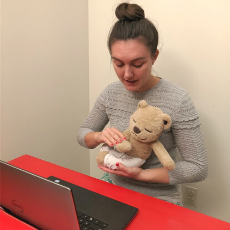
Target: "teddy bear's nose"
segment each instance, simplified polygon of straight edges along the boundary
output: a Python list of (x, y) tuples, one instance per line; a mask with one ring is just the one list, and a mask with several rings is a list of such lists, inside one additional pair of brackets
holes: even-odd
[(136, 134), (139, 134), (141, 132), (139, 128), (135, 126), (133, 129)]

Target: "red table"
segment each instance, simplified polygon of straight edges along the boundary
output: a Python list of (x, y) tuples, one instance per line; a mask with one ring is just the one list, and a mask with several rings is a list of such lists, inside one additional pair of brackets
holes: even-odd
[[(83, 174), (45, 161), (28, 155), (24, 155), (9, 162), (9, 163), (18, 167), (36, 174), (46, 178), (51, 175), (78, 185), (88, 189), (107, 196), (120, 201), (134, 206), (138, 208), (139, 212), (130, 224), (127, 229), (134, 230), (147, 230), (151, 229), (164, 230), (215, 230), (219, 229), (222, 230), (230, 230), (230, 223), (225, 222), (191, 210), (142, 194), (105, 182)], [(34, 229), (34, 228), (10, 216), (3, 211), (0, 211), (0, 229), (3, 230), (15, 229), (19, 230), (23, 229), (28, 230)]]

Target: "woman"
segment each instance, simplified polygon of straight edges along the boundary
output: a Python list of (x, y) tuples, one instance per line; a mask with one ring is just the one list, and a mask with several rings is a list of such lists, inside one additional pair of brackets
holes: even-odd
[[(173, 203), (178, 204), (182, 203), (180, 184), (185, 183), (197, 182), (203, 180), (207, 177), (207, 156), (200, 127), (199, 117), (187, 92), (178, 86), (163, 79), (151, 74), (151, 69), (158, 56), (159, 52), (157, 48), (158, 44), (158, 32), (154, 25), (145, 17), (143, 9), (138, 5), (134, 4), (122, 3), (117, 8), (115, 13), (118, 19), (114, 25), (109, 35), (108, 42), (108, 46), (115, 71), (120, 81), (113, 83), (106, 87), (97, 99), (92, 110), (80, 128), (78, 134), (78, 143), (88, 148), (93, 148), (102, 143), (106, 143), (111, 146), (123, 141), (125, 137), (122, 133), (128, 127), (131, 114), (136, 110), (137, 105), (140, 100), (146, 100), (148, 104), (159, 108), (165, 113), (169, 114), (172, 119), (172, 124), (171, 128), (162, 133), (159, 139), (176, 163), (176, 168), (171, 171), (165, 170), (162, 166), (153, 152), (141, 168), (134, 167), (128, 168), (121, 164), (118, 165), (118, 170), (112, 170), (99, 166), (104, 171), (110, 173), (110, 181), (115, 184)], [(176, 155), (181, 154), (181, 160), (177, 161)], [(110, 128), (104, 128), (110, 121)]]

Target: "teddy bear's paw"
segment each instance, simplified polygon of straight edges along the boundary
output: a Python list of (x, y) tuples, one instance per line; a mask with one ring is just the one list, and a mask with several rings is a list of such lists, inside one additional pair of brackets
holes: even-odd
[(116, 145), (116, 150), (120, 152), (127, 152), (131, 150), (132, 148), (132, 147), (131, 143), (125, 140), (123, 142)]
[(175, 164), (171, 157), (168, 155), (166, 155), (164, 156), (159, 159), (165, 169), (166, 168), (167, 170), (171, 170), (175, 169)]
[(97, 156), (96, 160), (97, 164), (103, 166), (104, 166), (104, 159), (98, 158)]
[(171, 170), (175, 169), (175, 165), (169, 165), (171, 166), (167, 166), (166, 169), (171, 171)]
[(105, 156), (110, 152), (104, 151), (103, 151), (99, 153), (96, 158), (96, 161), (98, 165), (104, 166), (104, 162)]
[(172, 162), (165, 164), (164, 163), (164, 167), (168, 170), (172, 170), (175, 169), (175, 164), (172, 160)]

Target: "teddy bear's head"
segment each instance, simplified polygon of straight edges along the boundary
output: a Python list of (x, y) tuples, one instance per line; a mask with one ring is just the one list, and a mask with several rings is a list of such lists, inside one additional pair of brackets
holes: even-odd
[(137, 110), (132, 114), (130, 118), (129, 125), (130, 134), (138, 141), (147, 143), (152, 142), (158, 139), (163, 130), (165, 130), (171, 127), (172, 122), (170, 116), (167, 114), (163, 113), (161, 109), (151, 106), (148, 105), (146, 101), (143, 100), (138, 103)]

